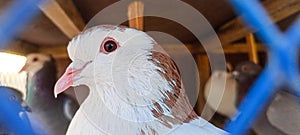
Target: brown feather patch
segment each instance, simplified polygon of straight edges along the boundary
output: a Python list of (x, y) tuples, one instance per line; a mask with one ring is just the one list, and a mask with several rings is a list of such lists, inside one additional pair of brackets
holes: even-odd
[(166, 90), (162, 91), (166, 94), (166, 96), (163, 100), (163, 101), (170, 110), (169, 110), (173, 117), (167, 116), (158, 102), (154, 103), (154, 104), (156, 108), (152, 110), (153, 115), (157, 118), (165, 125), (170, 128), (172, 128), (172, 126), (168, 123), (177, 124), (187, 123), (193, 120), (198, 118), (197, 114), (194, 112), (192, 107), (189, 102), (188, 98), (182, 85), (180, 74), (178, 69), (175, 63), (170, 57), (165, 54), (158, 52), (152, 51), (152, 57), (151, 61), (162, 70), (157, 70), (158, 73), (169, 82), (169, 86), (174, 90), (170, 92)]

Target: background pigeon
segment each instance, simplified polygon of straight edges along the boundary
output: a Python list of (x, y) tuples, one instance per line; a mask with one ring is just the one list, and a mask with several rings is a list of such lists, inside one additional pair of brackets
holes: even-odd
[(85, 134), (89, 135), (100, 134), (141, 134), (145, 135), (160, 134), (171, 134), (180, 135), (184, 134), (195, 135), (214, 135), (227, 134), (223, 130), (219, 129), (196, 115), (186, 96), (179, 72), (175, 64), (168, 55), (164, 53), (154, 40), (144, 32), (129, 28), (106, 25), (101, 25), (89, 29), (74, 38), (68, 45), (68, 52), (72, 62), (66, 70), (65, 74), (57, 81), (54, 92), (56, 96), (71, 86), (77, 86), (81, 84), (87, 85), (90, 89), (90, 93), (87, 98), (81, 105), (70, 125), (67, 134)]
[(250, 61), (244, 61), (239, 63), (238, 63), (233, 72), (234, 73), (232, 73), (236, 80), (237, 80), (238, 84), (238, 104), (242, 101), (244, 97), (247, 93), (251, 87), (254, 82), (257, 78), (261, 72), (262, 71), (262, 67)]
[(62, 135), (66, 133), (69, 124), (72, 118), (76, 111), (79, 107), (78, 103), (72, 98), (66, 94), (62, 94), (56, 99), (54, 98), (53, 93), (54, 86), (57, 79), (57, 72), (56, 65), (54, 59), (50, 55), (38, 54), (30, 54), (27, 56), (27, 60), (21, 71), (26, 71), (28, 74), (27, 82), (27, 86), (26, 101), (33, 112), (42, 123), (40, 124), (46, 125), (47, 129), (49, 130), (50, 134), (57, 135)]
[[(273, 99), (267, 107), (262, 111), (260, 115), (256, 120), (256, 122), (252, 125), (252, 129), (254, 130), (256, 134), (261, 135), (267, 135), (271, 134), (273, 135), (298, 134), (300, 130), (300, 109), (295, 97), (291, 94), (286, 91), (281, 91), (277, 92)], [(262, 70), (262, 67), (252, 62), (248, 61), (245, 61), (238, 64), (235, 69), (233, 73), (238, 83), (239, 101), (238, 103), (240, 103)], [(277, 123), (277, 127), (276, 124), (274, 124)]]
[[(31, 111), (29, 107), (23, 102), (21, 92), (11, 88), (5, 87), (0, 86), (0, 97), (1, 101), (2, 101), (0, 105), (1, 109), (0, 122), (0, 134), (3, 135), (12, 135), (19, 134), (23, 132), (27, 132), (29, 134), (33, 134), (33, 131), (31, 125), (30, 127), (30, 122), (26, 113)], [(6, 111), (10, 110), (11, 111), (8, 115), (4, 115), (6, 109)], [(13, 121), (18, 123), (14, 123), (10, 124), (8, 123)], [(26, 129), (21, 129), (23, 128), (28, 128)], [(13, 115), (14, 119), (12, 117)]]
[[(212, 110), (207, 119), (211, 119), (212, 115), (219, 116), (213, 118), (212, 121), (216, 122), (221, 125), (223, 126), (228, 121), (225, 119), (231, 118), (232, 116), (236, 111), (237, 110), (236, 105), (238, 93), (237, 92), (237, 82), (234, 78), (231, 72), (219, 70), (214, 70), (205, 85), (204, 92), (204, 98), (206, 99), (207, 103)], [(208, 107), (206, 110), (205, 108), (205, 113), (209, 113)], [(216, 112), (222, 115), (220, 116), (214, 113)], [(224, 116), (226, 116), (221, 119), (222, 117), (221, 116)]]

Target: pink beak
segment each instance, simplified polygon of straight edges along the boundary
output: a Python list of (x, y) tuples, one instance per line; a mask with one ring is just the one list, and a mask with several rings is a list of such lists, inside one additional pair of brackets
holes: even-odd
[(20, 70), (18, 73), (20, 73), (26, 71), (28, 65), (26, 63)]
[(57, 95), (63, 92), (73, 85), (74, 81), (78, 80), (79, 78), (80, 80), (80, 74), (85, 67), (90, 63), (93, 61), (88, 61), (90, 62), (85, 63), (81, 68), (77, 69), (74, 68), (69, 66), (66, 70), (66, 71), (59, 79), (56, 83), (54, 89), (54, 95), (56, 99), (57, 97)]

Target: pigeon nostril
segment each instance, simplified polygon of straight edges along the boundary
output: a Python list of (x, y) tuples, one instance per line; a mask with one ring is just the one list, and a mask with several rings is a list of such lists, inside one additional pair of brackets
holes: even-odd
[(67, 74), (66, 72), (67, 76), (68, 76), (72, 75), (74, 72), (74, 70), (72, 69), (67, 70)]

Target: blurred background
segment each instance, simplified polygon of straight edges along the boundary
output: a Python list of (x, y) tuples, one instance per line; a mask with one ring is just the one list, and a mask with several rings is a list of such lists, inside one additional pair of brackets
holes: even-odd
[[(146, 17), (136, 17), (143, 15), (143, 11), (147, 9), (147, 1), (140, 0), (136, 1), (132, 0), (128, 0), (122, 16), (129, 17), (128, 21), (122, 22), (122, 25), (139, 29), (143, 31), (159, 31), (170, 35), (182, 42), (192, 55), (196, 64), (198, 72), (189, 73), (186, 77), (196, 78), (199, 76), (200, 80), (194, 79), (201, 85), (193, 87), (198, 90), (187, 90), (188, 93), (196, 93), (195, 104), (194, 108), (196, 112), (212, 122), (222, 128), (228, 120), (231, 115), (236, 111), (235, 108), (243, 97), (239, 91), (239, 80), (235, 78), (233, 73), (240, 62), (250, 61), (258, 65), (263, 68), (267, 58), (267, 52), (260, 40), (255, 34), (257, 30), (248, 28), (243, 22), (226, 0), (183, 0), (202, 14), (212, 26), (221, 42), (222, 48), (212, 49), (208, 51), (203, 48), (202, 45), (195, 35), (184, 26), (178, 23), (168, 19), (148, 16)], [(46, 4), (37, 5), (39, 9), (38, 15), (17, 35), (8, 44), (5, 48), (0, 48), (0, 85), (14, 88), (22, 93), (25, 100), (26, 96), (27, 76), (26, 72), (19, 72), (26, 62), (26, 56), (32, 53), (51, 54), (56, 61), (57, 77), (61, 76), (67, 65), (71, 62), (68, 56), (66, 48), (69, 41), (83, 30), (88, 22), (99, 12), (119, 1), (111, 0), (46, 0)], [(261, 0), (261, 2), (279, 28), (283, 31), (298, 17), (300, 10), (300, 0)], [(216, 91), (216, 97), (220, 97), (218, 91), (217, 87), (209, 88), (209, 86), (217, 86), (219, 78), (224, 79), (228, 79), (225, 90), (225, 98), (221, 101), (222, 107), (216, 107), (215, 103), (220, 98), (208, 98), (206, 93), (210, 91)], [(186, 54), (180, 53), (177, 43), (168, 41), (159, 44), (164, 44), (166, 50), (171, 56), (176, 57), (180, 62), (184, 61)], [(223, 51), (227, 65), (225, 70), (217, 67), (210, 67), (218, 65), (211, 65), (209, 59), (208, 54), (213, 57), (217, 57), (222, 56)], [(0, 17), (11, 4), (15, 0), (0, 0)], [(184, 12), (182, 9), (174, 7), (170, 3), (170, 8), (160, 12)], [(278, 128), (282, 134), (292, 134), (296, 132), (285, 131), (286, 129)], [(74, 96), (74, 91), (72, 88), (66, 92), (69, 95)], [(242, 71), (248, 71), (251, 67), (242, 67)], [(253, 131), (248, 134), (266, 134)], [(256, 76), (247, 82), (251, 85)], [(205, 32), (198, 32), (204, 36), (210, 36), (205, 34)], [(244, 87), (245, 90), (244, 95), (250, 87)], [(206, 102), (211, 102), (205, 107)], [(296, 127), (295, 131), (300, 131)], [(187, 94), (194, 96), (195, 94)], [(112, 17), (115, 14), (111, 13)], [(234, 80), (231, 83), (230, 79)]]

